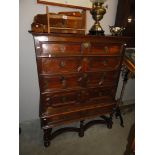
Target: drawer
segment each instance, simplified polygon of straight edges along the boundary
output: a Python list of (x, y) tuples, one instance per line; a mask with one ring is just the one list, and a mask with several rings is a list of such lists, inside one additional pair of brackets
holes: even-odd
[[(97, 88), (92, 88), (88, 90), (90, 98), (90, 100), (89, 98), (90, 102), (95, 101), (102, 101), (102, 99), (109, 98), (114, 99), (115, 95), (115, 90), (116, 92), (115, 86), (111, 86), (107, 87), (103, 87)], [(103, 101), (104, 103), (104, 100)]]
[(56, 109), (55, 111), (53, 108), (49, 108), (46, 113), (46, 116), (45, 116), (41, 118), (42, 122), (42, 127), (49, 126), (55, 126), (57, 124), (64, 124), (66, 122), (72, 121), (83, 120), (87, 118), (91, 118), (95, 116), (102, 116), (103, 114), (110, 113), (112, 112), (115, 105), (116, 104), (112, 102), (108, 102), (106, 103), (102, 103), (94, 105), (88, 107), (88, 106), (78, 106), (72, 107), (72, 108), (68, 110), (63, 108), (63, 109), (58, 108), (54, 108)]
[(81, 70), (81, 59), (80, 57), (74, 58), (76, 57), (68, 57), (66, 58), (41, 58), (39, 61), (39, 63), (41, 67), (41, 74), (50, 74), (63, 73), (76, 72), (80, 72)]
[(51, 107), (55, 108), (68, 105), (68, 106), (71, 105), (77, 104), (79, 91), (69, 91), (65, 92), (61, 92), (53, 93), (49, 93), (41, 95), (42, 97), (43, 104), (48, 107), (48, 106)]
[(97, 87), (107, 85), (111, 85), (116, 83), (116, 79), (118, 78), (119, 74), (119, 72), (117, 71), (108, 71), (106, 72), (93, 72), (89, 73), (91, 72), (86, 73), (86, 72), (82, 74), (80, 78), (78, 80), (80, 86), (85, 88), (88, 87)]
[(45, 75), (41, 75), (40, 78), (41, 85), (40, 88), (42, 92), (61, 91), (59, 90), (66, 89), (75, 89), (93, 87), (98, 87), (106, 85), (112, 85), (116, 83), (116, 79), (118, 78), (119, 74), (119, 72), (117, 71), (106, 71), (104, 72), (89, 72), (74, 74), (55, 75), (51, 76)]
[(123, 48), (122, 44), (114, 43), (101, 43), (97, 42), (99, 43), (94, 43), (92, 42), (90, 46), (91, 46), (91, 51), (90, 49), (89, 54), (100, 55), (120, 55), (122, 52)]
[(46, 42), (41, 44), (42, 46), (41, 45), (42, 49), (41, 56), (49, 56), (49, 54), (52, 55), (69, 54), (80, 54), (81, 52), (81, 44), (79, 43), (73, 43), (57, 42)]
[(113, 70), (117, 69), (120, 65), (121, 61), (121, 57), (93, 57), (95, 58), (90, 58), (89, 61), (89, 69), (90, 71), (101, 70)]
[(45, 76), (40, 76), (41, 84), (42, 82), (41, 91), (49, 92), (54, 91), (58, 91), (62, 89), (78, 88), (82, 87), (80, 86), (80, 82), (79, 80), (81, 79), (82, 75), (80, 74), (63, 74), (65, 75), (61, 75)]

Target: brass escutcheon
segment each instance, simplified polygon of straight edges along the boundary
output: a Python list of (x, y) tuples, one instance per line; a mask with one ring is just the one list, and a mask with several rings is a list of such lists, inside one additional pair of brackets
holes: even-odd
[(60, 62), (60, 67), (65, 67), (66, 63), (63, 61)]
[(83, 44), (82, 42), (82, 47), (85, 48), (89, 48), (91, 46), (90, 42), (84, 42)]
[(107, 53), (109, 52), (109, 50), (108, 46), (105, 46), (104, 48), (104, 52)]

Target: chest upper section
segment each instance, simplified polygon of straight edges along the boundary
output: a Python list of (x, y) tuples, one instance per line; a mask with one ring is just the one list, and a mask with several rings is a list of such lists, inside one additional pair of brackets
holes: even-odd
[(111, 38), (102, 37), (74, 36), (34, 36), (35, 40), (36, 56), (39, 57), (44, 57), (46, 58), (64, 56), (62, 57), (69, 56), (120, 56), (122, 55), (123, 47), (123, 42), (111, 37)]

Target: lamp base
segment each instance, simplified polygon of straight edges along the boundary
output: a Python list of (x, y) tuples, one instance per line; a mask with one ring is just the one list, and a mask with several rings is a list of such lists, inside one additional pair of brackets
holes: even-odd
[(90, 30), (88, 35), (98, 35), (96, 36), (100, 35), (104, 36), (104, 31), (98, 31)]

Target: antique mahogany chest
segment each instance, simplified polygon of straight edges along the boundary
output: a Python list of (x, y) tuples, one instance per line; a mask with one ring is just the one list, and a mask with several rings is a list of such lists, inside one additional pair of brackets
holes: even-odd
[[(69, 34), (35, 33), (31, 32), (34, 38), (38, 75), (40, 90), (40, 107), (39, 114), (41, 122), (41, 126), (44, 132), (44, 145), (49, 146), (51, 139), (64, 131), (77, 131), (82, 138), (84, 132), (87, 128), (96, 123), (107, 123), (108, 128), (112, 128), (112, 116), (116, 109), (118, 104), (115, 98), (123, 57), (124, 51), (124, 45), (128, 43), (129, 47), (132, 39), (127, 37), (101, 36), (95, 36), (83, 35)], [(51, 134), (52, 128), (56, 126), (78, 121), (81, 123), (79, 128), (71, 127), (60, 129)], [(85, 119), (97, 117), (100, 116), (104, 119), (83, 124)], [(104, 116), (108, 113), (110, 117)]]

